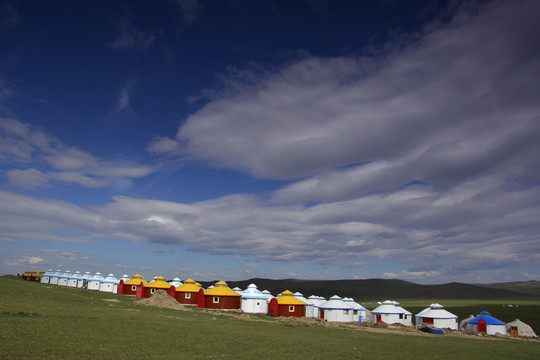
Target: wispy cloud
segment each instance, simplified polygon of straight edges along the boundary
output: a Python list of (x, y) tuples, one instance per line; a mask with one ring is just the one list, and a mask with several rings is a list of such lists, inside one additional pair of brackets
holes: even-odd
[(12, 186), (28, 189), (33, 189), (49, 186), (51, 182), (59, 182), (75, 184), (88, 188), (108, 186), (123, 178), (138, 178), (146, 176), (156, 170), (154, 167), (121, 160), (111, 161), (105, 160), (72, 146), (68, 146), (57, 139), (29, 125), (14, 119), (5, 119), (0, 119), (0, 162), (8, 165), (13, 168), (7, 170), (6, 174)]
[(199, 21), (199, 16), (203, 13), (204, 9), (200, 1), (198, 0), (176, 0), (180, 10), (183, 21), (186, 25), (192, 25)]
[(136, 28), (132, 21), (127, 18), (121, 18), (117, 24), (117, 34), (115, 39), (107, 43), (107, 48), (114, 50), (125, 50), (134, 49), (138, 51), (144, 51), (150, 48), (156, 40), (156, 36)]

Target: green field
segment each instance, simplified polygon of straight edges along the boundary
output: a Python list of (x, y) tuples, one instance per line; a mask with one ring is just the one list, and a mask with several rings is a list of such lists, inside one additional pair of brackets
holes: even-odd
[(354, 328), (323, 326), (268, 318), (264, 316), (255, 317), (253, 322), (208, 313), (200, 309), (182, 311), (145, 306), (136, 303), (137, 299), (131, 297), (30, 282), (0, 278), (0, 359), (153, 359), (211, 358), (272, 359), (308, 358), (319, 359), (414, 359), (428, 357), (432, 359), (443, 359), (463, 357), (479, 359), (501, 359), (505, 358), (536, 359), (540, 351), (540, 343), (521, 340), (469, 338), (421, 334), (417, 336), (391, 333), (373, 333)]

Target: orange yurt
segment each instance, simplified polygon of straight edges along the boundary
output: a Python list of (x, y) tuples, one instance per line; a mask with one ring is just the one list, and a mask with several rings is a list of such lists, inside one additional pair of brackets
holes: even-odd
[(167, 282), (165, 278), (161, 276), (157, 276), (159, 277), (154, 278), (154, 280), (144, 286), (143, 295), (142, 297), (147, 298), (151, 297), (157, 290), (162, 289), (168, 292), (173, 288), (173, 297), (175, 297), (175, 291), (174, 286)]
[(306, 303), (295, 297), (291, 291), (287, 290), (280, 294), (277, 298), (271, 298), (269, 305), (269, 315), (275, 317), (281, 316), (284, 317), (301, 317), (305, 316)]
[(148, 285), (149, 283), (145, 281), (141, 275), (137, 274), (136, 274), (129, 280), (124, 283), (123, 292), (124, 295), (136, 295), (137, 293), (137, 289), (140, 285), (144, 290), (144, 286)]
[(191, 305), (197, 305), (198, 301), (198, 295), (201, 288), (195, 281), (191, 279), (186, 279), (182, 285), (176, 287), (176, 298), (179, 303)]
[(228, 284), (223, 281), (218, 281), (211, 289), (204, 291), (204, 303), (199, 298), (199, 307), (204, 304), (204, 308), (219, 309), (240, 309), (241, 303), (241, 295), (236, 292), (228, 287)]

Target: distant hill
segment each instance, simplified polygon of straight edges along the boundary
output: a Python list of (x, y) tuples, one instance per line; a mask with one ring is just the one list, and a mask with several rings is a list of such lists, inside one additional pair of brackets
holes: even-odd
[(531, 281), (509, 282), (496, 283), (480, 284), (473, 284), (475, 285), (495, 289), (509, 290), (529, 294), (540, 296), (540, 281), (532, 280)]
[[(535, 293), (528, 293), (506, 288), (498, 288), (454, 282), (440, 285), (423, 285), (402, 280), (390, 279), (335, 280), (314, 280), (282, 279), (278, 280), (259, 278), (253, 278), (248, 280), (238, 281), (227, 281), (230, 288), (238, 287), (245, 290), (249, 284), (254, 283), (261, 291), (266, 289), (275, 295), (286, 290), (302, 293), (306, 297), (316, 295), (328, 298), (336, 294), (342, 297), (351, 297), (358, 301), (363, 300), (411, 299), (521, 299), (534, 297)], [(215, 283), (215, 281), (199, 282), (206, 288)]]

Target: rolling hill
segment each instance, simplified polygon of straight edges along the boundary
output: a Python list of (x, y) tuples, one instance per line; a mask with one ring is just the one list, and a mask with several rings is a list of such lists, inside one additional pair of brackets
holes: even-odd
[[(307, 297), (313, 294), (327, 298), (336, 294), (342, 297), (352, 297), (356, 300), (415, 299), (525, 299), (535, 297), (535, 293), (520, 291), (520, 287), (502, 287), (467, 284), (455, 282), (437, 285), (423, 285), (402, 280), (392, 279), (331, 280), (316, 280), (282, 279), (278, 280), (259, 278), (253, 278), (248, 280), (238, 281), (228, 281), (230, 288), (238, 287), (244, 290), (251, 283), (256, 284), (261, 291), (266, 289), (275, 295), (285, 290), (301, 293)], [(216, 281), (205, 282), (199, 282), (206, 288)]]

